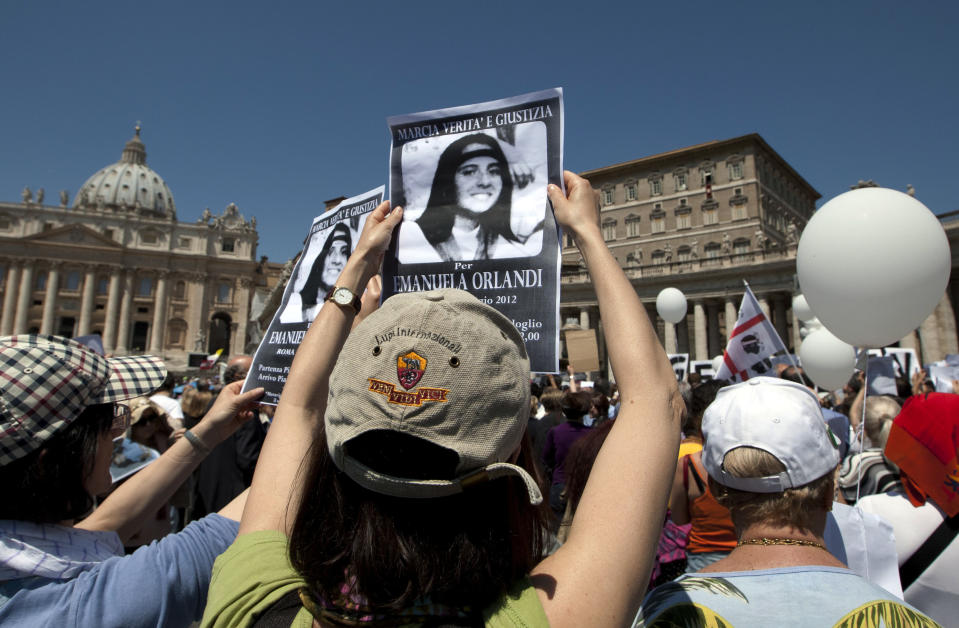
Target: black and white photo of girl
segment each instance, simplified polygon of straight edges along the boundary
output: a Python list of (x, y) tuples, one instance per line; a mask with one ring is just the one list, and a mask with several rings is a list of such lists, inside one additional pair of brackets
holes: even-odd
[[(327, 293), (332, 289), (352, 250), (353, 235), (348, 224), (338, 223), (329, 230), (321, 230), (311, 236), (311, 241), (304, 258), (298, 266), (298, 270), (293, 284), (294, 288), (280, 318), (281, 323), (292, 323), (311, 322), (322, 305)], [(322, 248), (316, 253), (312, 253), (317, 247), (319, 242), (323, 242)]]
[(546, 128), (542, 122), (531, 122), (496, 131), (465, 133), (417, 140), (403, 145), (402, 162), (403, 184), (407, 204), (399, 235), (398, 257), (401, 263), (416, 263), (533, 257), (542, 249), (543, 225), (547, 204)]

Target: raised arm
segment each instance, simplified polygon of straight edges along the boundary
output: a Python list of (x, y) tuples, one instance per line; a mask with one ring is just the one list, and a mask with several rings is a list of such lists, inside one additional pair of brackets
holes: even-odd
[(683, 404), (671, 366), (636, 293), (602, 239), (596, 197), (588, 181), (568, 171), (565, 175), (568, 197), (554, 184), (547, 188), (558, 222), (574, 239), (585, 260), (597, 296), (611, 365), (621, 394), (621, 408), (614, 425), (593, 466), (565, 545), (533, 570), (533, 579), (550, 622), (553, 627), (592, 625), (617, 626), (630, 623), (643, 598), (663, 521), (677, 458)]
[[(240, 534), (261, 530), (278, 530), (288, 534), (298, 511), (301, 491), (297, 482), (301, 464), (306, 457), (323, 422), (328, 391), (328, 381), (340, 351), (354, 321), (352, 309), (325, 302), (298, 348), (259, 459), (241, 522)], [(356, 247), (336, 283), (337, 287), (346, 287), (359, 294), (377, 273), (394, 227), (402, 220), (402, 208), (391, 211), (387, 200), (369, 215)]]
[[(204, 458), (206, 453), (192, 444), (185, 438), (180, 438), (155, 461), (123, 483), (103, 501), (93, 513), (75, 526), (83, 529), (116, 531), (124, 542), (140, 530), (146, 522), (172, 496)], [(241, 424), (252, 416), (250, 409), (263, 394), (263, 389), (259, 388), (240, 394), (242, 382), (234, 382), (223, 389), (212, 407), (203, 418), (191, 431), (207, 449), (211, 449), (233, 433)]]

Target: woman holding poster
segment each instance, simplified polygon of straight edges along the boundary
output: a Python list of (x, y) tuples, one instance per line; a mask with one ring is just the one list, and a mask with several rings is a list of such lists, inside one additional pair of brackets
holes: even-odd
[[(514, 233), (511, 224), (514, 178), (511, 167), (498, 140), (484, 133), (473, 133), (461, 137), (450, 144), (440, 156), (426, 208), (415, 223), (419, 231), (409, 222), (401, 228), (401, 251), (418, 250), (429, 256), (429, 248), (415, 243), (424, 238), (437, 254), (431, 259), (419, 259), (415, 261), (466, 261), (527, 256), (522, 240)], [(532, 178), (531, 173), (516, 176), (516, 187), (524, 187)]]
[[(567, 197), (555, 183), (548, 190), (557, 220), (574, 239), (586, 261), (601, 308), (610, 361), (623, 398), (622, 409), (598, 455), (564, 545), (548, 557), (544, 498), (526, 432), (529, 415), (529, 359), (521, 336), (511, 320), (464, 291), (452, 289), (396, 294), (353, 327), (358, 312), (351, 306), (325, 302), (296, 353), (259, 461), (237, 539), (215, 564), (203, 626), (276, 625), (310, 626), (403, 625), (458, 626), (619, 626), (631, 621), (646, 589), (678, 449), (682, 401), (673, 372), (637, 294), (603, 240), (595, 195), (588, 181), (566, 171)], [(385, 202), (370, 214), (354, 250), (336, 284), (358, 295), (369, 284), (363, 310), (379, 295), (374, 277), (402, 212)]]

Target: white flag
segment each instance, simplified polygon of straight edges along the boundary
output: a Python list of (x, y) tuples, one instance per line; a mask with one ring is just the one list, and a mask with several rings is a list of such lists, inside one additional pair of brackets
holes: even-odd
[(769, 319), (764, 314), (748, 285), (739, 309), (737, 322), (725, 349), (722, 364), (715, 378), (740, 382), (756, 376), (776, 376), (775, 366), (771, 358), (776, 355), (788, 353), (786, 348)]

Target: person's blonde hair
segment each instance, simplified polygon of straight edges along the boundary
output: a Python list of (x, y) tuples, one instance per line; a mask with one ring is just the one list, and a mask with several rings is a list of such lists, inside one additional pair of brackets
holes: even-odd
[(901, 410), (900, 404), (893, 398), (889, 396), (876, 396), (872, 397), (866, 397), (865, 402), (864, 430), (873, 447), (884, 449), (894, 419)]
[(192, 386), (187, 386), (180, 400), (181, 410), (186, 415), (195, 418), (199, 418), (203, 416), (212, 399), (212, 394), (208, 391), (200, 391)]
[[(737, 530), (759, 523), (791, 527), (804, 530), (813, 529), (818, 511), (830, 500), (834, 490), (834, 473), (831, 472), (802, 486), (775, 493), (754, 493), (728, 488), (711, 479), (711, 487), (718, 502), (729, 509)], [(776, 475), (786, 470), (785, 466), (774, 456), (768, 452), (754, 447), (742, 446), (729, 451), (724, 458), (723, 467), (731, 476), (743, 478), (755, 478)]]

